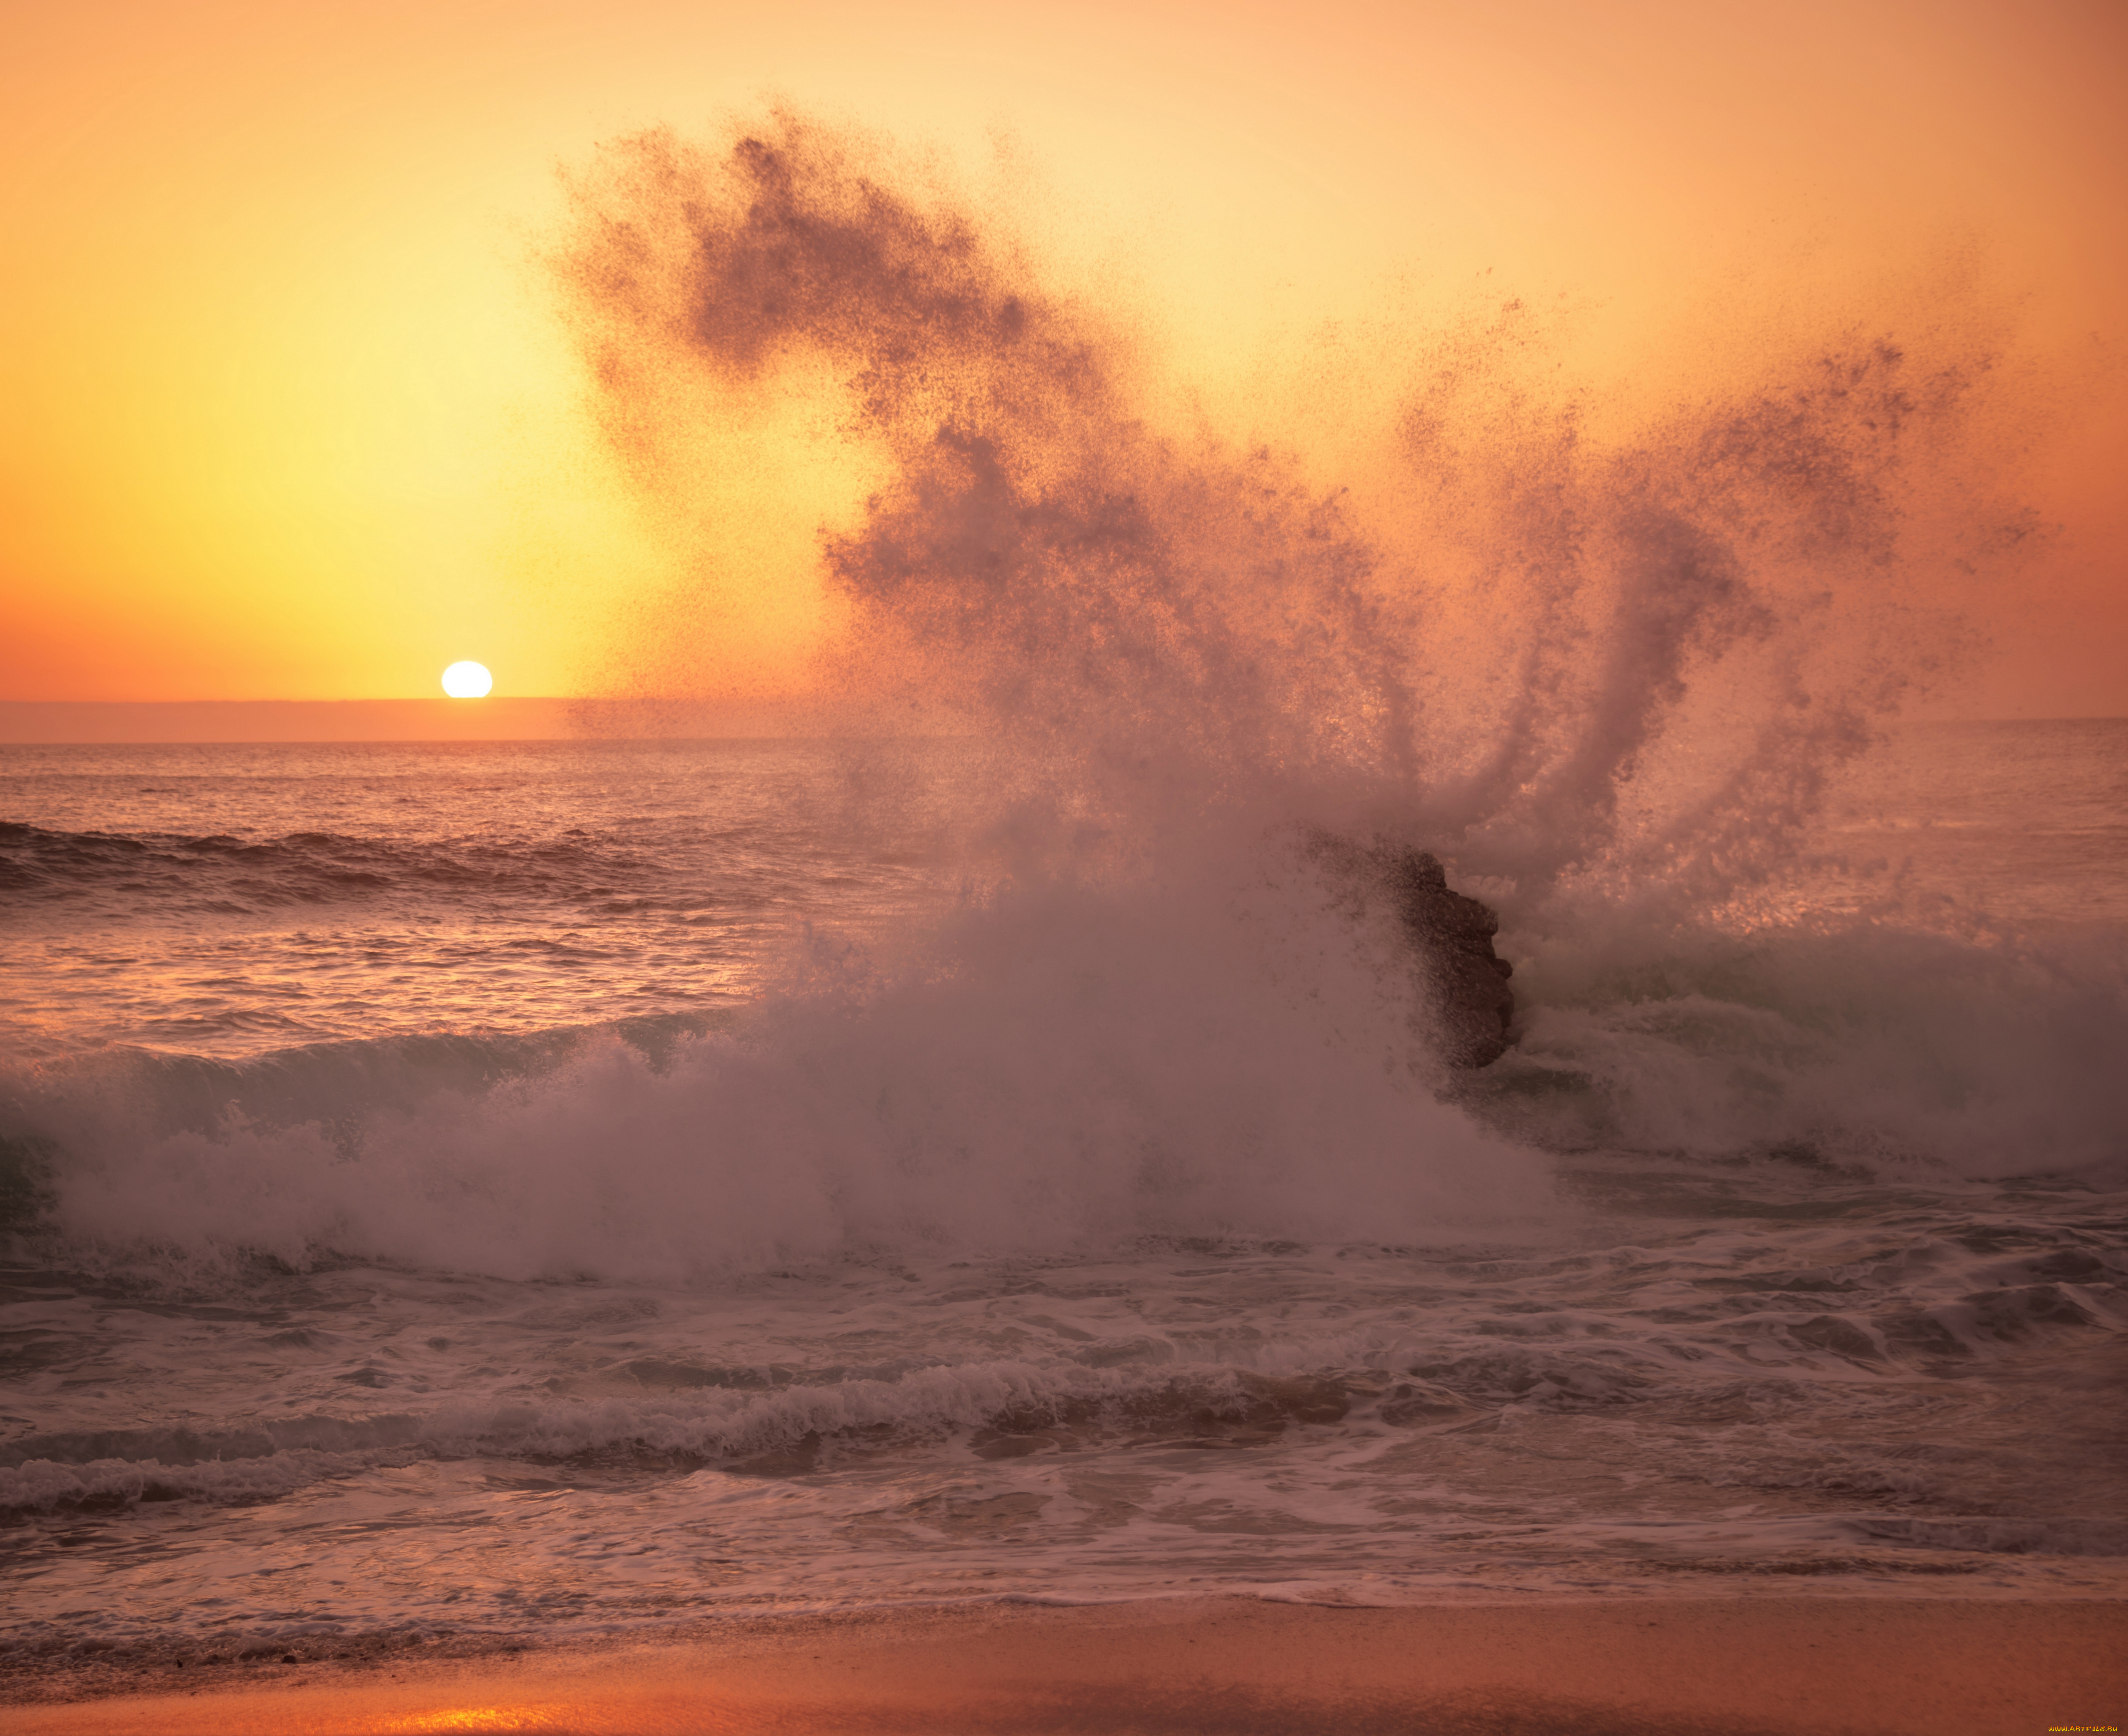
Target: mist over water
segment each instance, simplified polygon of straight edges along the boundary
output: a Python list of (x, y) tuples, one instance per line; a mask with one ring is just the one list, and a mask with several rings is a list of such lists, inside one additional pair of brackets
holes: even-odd
[[(1592, 437), (1581, 407), (1516, 372), (1536, 339), (1513, 304), (1423, 345), (1384, 438), (1404, 483), (1390, 501), (1313, 484), (1298, 454), (1161, 432), (1147, 347), (1100, 310), (1048, 290), (1014, 239), (898, 174), (884, 147), (788, 117), (715, 150), (656, 132), (615, 145), (573, 186), (577, 213), (552, 256), (607, 430), (648, 492), (685, 488), (691, 442), (794, 396), (828, 402), (853, 468), (879, 483), (856, 520), (824, 534), (824, 567), (844, 625), (819, 664), (837, 745), (735, 783), (667, 780), (625, 837), (558, 824), (614, 797), (571, 767), (539, 809), (495, 786), (515, 831), (454, 840), (450, 793), (420, 797), (404, 836), (200, 839), (173, 850), (42, 833), (17, 846), (26, 885), (167, 885), (186, 911), (359, 896), (423, 910), (525, 900), (512, 937), (409, 948), (380, 1005), (356, 977), (331, 1035), (463, 1029), (458, 1047), (244, 1066), (288, 1001), (245, 1009), (229, 1077), (117, 1057), (52, 1061), (16, 1089), (23, 1130), (83, 1159), (55, 1179), (63, 1220), (100, 1240), (382, 1258), (497, 1272), (685, 1277), (867, 1248), (1060, 1250), (1144, 1233), (1430, 1239), (1575, 1218), (1540, 1153), (1638, 1149), (1732, 1159), (1780, 1151), (1875, 1173), (2074, 1172), (2118, 1164), (2128, 1097), (2106, 1058), (2128, 1034), (2118, 921), (2032, 924), (2045, 871), (2012, 876), (2012, 910), (1989, 915), (1845, 845), (1826, 799), (1868, 802), (1869, 754), (1903, 698), (1958, 647), (1928, 597), (1941, 568), (2012, 547), (2021, 523), (1969, 480), (1989, 362), (1937, 335), (1927, 356), (1879, 336), (1776, 363), (1751, 390), (1642, 414), (1627, 436)], [(1427, 849), (1499, 912), (1518, 1001), (1518, 1047), (1484, 1073), (1456, 1075), (1434, 1057), (1420, 980), (1381, 893), (1334, 869), (1321, 839)], [(577, 935), (641, 906), (677, 916), (648, 1003), (626, 1001), (646, 946)], [(498, 947), (553, 949), (539, 968), (486, 973)], [(681, 1023), (573, 1035), (627, 1010)], [(330, 798), (368, 828), (372, 790)]]
[(1535, 401), (1515, 371), (1518, 313), (1425, 351), (1389, 439), (1408, 479), (1401, 519), (1362, 524), (1342, 488), (1311, 488), (1295, 454), (1161, 434), (1139, 349), (1080, 303), (1047, 294), (1019, 254), (953, 209), (896, 192), (862, 145), (790, 119), (717, 156), (653, 134), (616, 147), (579, 189), (581, 227), (560, 258), (610, 432), (644, 473), (685, 449), (694, 426), (744, 417), (754, 394), (836, 391), (852, 454), (887, 461), (858, 527), (826, 538), (826, 568), (853, 621), (834, 673), (889, 706), (905, 698), (1014, 743), (1048, 819), (1087, 818), (1136, 835), (1224, 811), (1251, 819), (1411, 829), (1533, 907), (1565, 882), (1627, 880), (1640, 899), (1677, 882), (1700, 904), (1765, 873), (1834, 768), (1951, 645), (1922, 637), (1930, 563), (2021, 531), (1985, 517), (1915, 529), (1986, 356), (1915, 360), (1882, 338), (1811, 354), (1737, 397), (1648, 415), (1632, 441), (1594, 445), (1574, 402)]
[[(16, 750), (1, 768), (0, 877), (12, 968), (0, 1006), (0, 1188), (14, 1344), (0, 1475), (27, 1656), (106, 1631), (140, 1647), (578, 1634), (711, 1614), (967, 1596), (1135, 1596), (1212, 1587), (1340, 1601), (1742, 1585), (2116, 1596), (2128, 1152), (2128, 723), (1903, 725), (1898, 709), (1961, 654), (1939, 581), (2013, 555), (2026, 527), (1983, 486), (1993, 389), (1984, 350), (1870, 333), (1773, 359), (1755, 386), (1607, 419), (1538, 380), (1536, 326), (1512, 304), (1403, 347), (1412, 372), (1350, 490), (1280, 443), (1177, 431), (1149, 342), (1086, 298), (1046, 288), (1031, 251), (872, 144), (788, 117), (710, 149), (658, 133), (620, 142), (575, 182), (576, 218), (552, 254), (606, 428), (673, 524), (709, 451), (772, 454), (798, 403), (867, 493), (822, 531), (821, 740), (770, 743)], [(1499, 913), (1518, 1041), (1482, 1071), (1450, 1067), (1393, 896), (1364, 864), (1421, 849)]]
[(1879, 333), (1774, 358), (1749, 388), (1642, 412), (1627, 436), (1593, 437), (1584, 406), (1531, 383), (1532, 321), (1517, 302), (1408, 349), (1417, 368), (1385, 437), (1404, 483), (1390, 502), (1313, 484), (1297, 454), (1161, 432), (1145, 347), (1085, 301), (1048, 292), (1014, 239), (896, 174), (885, 147), (788, 117), (715, 150), (657, 132), (619, 144), (577, 185), (578, 226), (558, 255), (609, 431), (647, 478), (673, 465), (699, 426), (744, 416), (760, 394), (829, 393), (852, 453), (886, 478), (853, 526), (825, 534), (826, 573), (849, 623), (822, 672), (840, 701), (981, 733), (1005, 767), (965, 827), (1005, 949), (1020, 903), (1070, 891), (1087, 946), (1166, 900), (1231, 908), (1275, 887), (1285, 926), (1306, 926), (1327, 899), (1295, 856), (1319, 832), (1427, 848), (1499, 911), (1527, 1010), (1518, 1060), (1462, 1094), (1541, 1140), (1736, 1151), (1803, 1143), (1845, 1162), (1921, 1159), (1985, 1172), (2115, 1161), (2123, 1103), (2097, 1057), (2126, 1034), (2119, 955), (2111, 940), (1959, 934), (1815, 838), (1829, 787), (1965, 649), (1933, 592), (1951, 571), (2010, 564), (2031, 525), (1985, 487), (1992, 357), (1939, 328), (1913, 354)]

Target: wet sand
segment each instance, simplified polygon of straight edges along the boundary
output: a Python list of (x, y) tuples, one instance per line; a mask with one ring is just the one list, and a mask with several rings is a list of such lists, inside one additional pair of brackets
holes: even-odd
[(1225, 1736), (1651, 1736), (1893, 1734), (1993, 1736), (2117, 1726), (2128, 1710), (2128, 1604), (1747, 1598), (1343, 1610), (1227, 1599), (1070, 1608), (1015, 1605), (732, 1622), (680, 1642), (395, 1667), (273, 1667), (224, 1689), (172, 1676), (167, 1691), (0, 1708), (0, 1736), (90, 1732), (310, 1736), (486, 1731), (635, 1736), (800, 1736), (1180, 1733)]

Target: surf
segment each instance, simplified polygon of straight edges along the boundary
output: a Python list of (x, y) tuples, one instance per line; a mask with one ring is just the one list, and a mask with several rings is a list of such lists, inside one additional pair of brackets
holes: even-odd
[[(575, 216), (548, 254), (605, 428), (648, 493), (684, 494), (702, 442), (796, 400), (824, 407), (863, 500), (819, 536), (818, 574), (838, 621), (812, 671), (825, 751), (755, 748), (745, 826), (658, 825), (620, 810), (566, 836), (427, 838), (7, 835), (21, 861), (83, 852), (98, 892), (184, 910), (241, 882), (254, 912), (306, 899), (426, 908), (520, 899), (526, 939), (603, 901), (690, 909), (690, 883), (782, 906), (781, 920), (716, 960), (718, 1017), (684, 1016), (681, 971), (658, 977), (662, 1028), (553, 1015), (571, 979), (557, 960), (532, 1030), (481, 1029), (501, 997), (466, 1001), (459, 1023), (236, 1058), (233, 1073), (166, 1058), (40, 1058), (10, 1073), (6, 1113), (42, 1224), (88, 1248), (181, 1249), (187, 1258), (377, 1259), (503, 1275), (713, 1279), (840, 1251), (1078, 1252), (1153, 1233), (1428, 1241), (1576, 1220), (1555, 1178), (1560, 1154), (1614, 1149), (1874, 1174), (2111, 1173), (2125, 1106), (2105, 1056), (2128, 1031), (2118, 939), (1959, 923), (1867, 863), (1832, 873), (1814, 827), (1959, 638), (1927, 606), (1932, 573), (2004, 541), (1999, 500), (1960, 487), (1986, 430), (1988, 357), (1942, 334), (1918, 346), (1858, 334), (1769, 363), (1760, 382), (1592, 433), (1587, 407), (1517, 373), (1533, 338), (1513, 307), (1418, 342), (1362, 488), (1321, 484), (1304, 453), (1167, 425), (1144, 340), (1114, 315), (1044, 283), (1033, 252), (866, 140), (786, 115), (702, 145), (660, 131), (618, 142), (574, 180)], [(1494, 912), (1517, 994), (1517, 1046), (1477, 1075), (1451, 1068), (1391, 909), (1333, 870), (1344, 859), (1424, 851)], [(890, 899), (882, 891), (916, 838), (926, 867)], [(830, 884), (865, 887), (865, 920), (837, 911)]]

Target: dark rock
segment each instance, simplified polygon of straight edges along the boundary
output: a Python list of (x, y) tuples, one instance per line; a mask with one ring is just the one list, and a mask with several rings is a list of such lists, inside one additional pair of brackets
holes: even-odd
[(1494, 952), (1498, 917), (1484, 903), (1449, 888), (1439, 859), (1413, 847), (1384, 843), (1368, 848), (1325, 832), (1313, 836), (1309, 851), (1354, 887), (1361, 906), (1386, 896), (1416, 958), (1431, 1034), (1444, 1061), (1456, 1069), (1479, 1069), (1498, 1059), (1513, 1042), (1513, 995), (1508, 983), (1513, 967)]
[(1484, 1068), (1503, 1054), (1513, 1041), (1513, 996), (1508, 983), (1513, 967), (1494, 952), (1499, 918), (1484, 903), (1449, 888), (1442, 863), (1428, 853), (1404, 847), (1376, 854), (1407, 937), (1417, 954), (1438, 1022), (1442, 1054), (1450, 1065), (1463, 1068)]

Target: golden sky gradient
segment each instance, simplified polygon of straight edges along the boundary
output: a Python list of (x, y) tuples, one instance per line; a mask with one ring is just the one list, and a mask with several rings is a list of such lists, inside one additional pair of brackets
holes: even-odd
[(1315, 443), (1326, 483), (1342, 459), (1318, 375), (1337, 373), (1343, 402), (1379, 332), (1411, 331), (1497, 289), (1562, 309), (1561, 360), (1614, 394), (1712, 390), (1774, 335), (1954, 317), (2000, 329), (2031, 409), (2005, 467), (2056, 537), (2012, 585), (1960, 599), (1994, 652), (1948, 709), (1973, 716), (2128, 713), (2128, 11), (2112, 0), (1760, 6), (1670, 0), (1530, 3), (727, 4), (716, 0), (360, 1), (81, 0), (66, 7), (13, 7), (0, 69), (7, 344), (0, 368), (0, 699), (325, 698), (432, 695), (446, 662), (479, 658), (505, 695), (634, 692), (668, 678), (629, 656), (700, 558), (749, 577), (692, 630), (709, 640), (691, 679), (755, 695), (797, 682), (819, 618), (815, 533), (862, 494), (865, 478), (772, 428), (724, 450), (700, 479), (720, 545), (708, 558), (624, 485), (590, 426), (577, 364), (536, 256), (563, 211), (557, 169), (587, 164), (601, 141), (663, 123), (695, 132), (777, 101), (886, 134), (1017, 224), (1057, 278), (1138, 324), (1180, 402), (1229, 435)]

